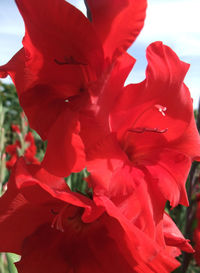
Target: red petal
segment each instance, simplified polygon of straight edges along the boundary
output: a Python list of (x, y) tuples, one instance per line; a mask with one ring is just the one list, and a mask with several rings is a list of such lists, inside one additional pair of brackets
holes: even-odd
[[(10, 179), (8, 183), (8, 188), (5, 194), (1, 197), (0, 202), (0, 222), (1, 244), (1, 251), (9, 252), (13, 252), (21, 254), (21, 245), (24, 239), (28, 236), (42, 223), (49, 220), (49, 215), (52, 216), (48, 213), (48, 208), (44, 207), (40, 210), (38, 206), (34, 206), (21, 194), (17, 188), (17, 182), (21, 182), (24, 178), (27, 183), (34, 179), (30, 176), (27, 176), (27, 173), (24, 173), (23, 163), (21, 167), (21, 162), (20, 160), (14, 168)], [(38, 214), (38, 210), (40, 211)]]
[(17, 267), (20, 272), (24, 272), (35, 273), (35, 272), (42, 273), (46, 272), (53, 273), (60, 272), (58, 273), (74, 272), (74, 270), (79, 273), (89, 273), (93, 272), (98, 273), (109, 273), (113, 270), (117, 273), (125, 272), (129, 273), (133, 272), (132, 268), (129, 265), (126, 260), (119, 251), (114, 240), (107, 235), (107, 231), (105, 227), (97, 224), (96, 226), (91, 224), (85, 234), (77, 233), (69, 226), (64, 233), (55, 230), (46, 225), (41, 227), (31, 236), (27, 238), (23, 246), (22, 260), (16, 264)]
[(26, 273), (33, 273), (37, 272), (39, 273), (43, 273), (47, 272), (52, 273), (61, 272), (59, 273), (70, 272), (71, 267), (67, 261), (67, 257), (65, 257), (65, 254), (62, 248), (63, 246), (63, 233), (53, 229), (48, 225), (44, 225), (39, 227), (37, 231), (30, 236), (26, 238), (26, 240), (23, 244), (23, 248), (22, 257), (20, 261), (16, 265), (19, 272)]
[(78, 114), (69, 110), (67, 107), (60, 115), (52, 126), (49, 132), (48, 137), (48, 141), (46, 153), (44, 158), (42, 162), (42, 166), (55, 175), (64, 177), (68, 176), (72, 172), (78, 172), (82, 170), (85, 166), (85, 160), (84, 147), (81, 139), (79, 135), (78, 136), (79, 130), (78, 125), (79, 125), (77, 120)]
[(113, 64), (111, 67), (110, 72), (103, 80), (103, 83), (101, 87), (101, 92), (99, 92), (99, 96), (98, 101), (97, 103), (100, 109), (99, 108), (98, 114), (98, 118), (104, 119), (108, 119), (108, 117), (114, 105), (116, 104), (117, 100), (121, 93), (126, 80), (135, 63), (136, 60), (128, 54), (126, 53), (125, 53), (117, 59)]
[[(154, 179), (154, 183), (158, 183), (157, 184), (165, 198), (170, 201), (171, 206), (174, 207), (178, 205), (179, 203), (183, 205), (188, 206), (189, 205), (185, 185), (189, 172), (191, 165), (191, 160), (186, 156), (184, 154), (178, 153), (174, 150), (167, 150), (163, 149), (163, 151), (152, 151), (151, 157), (146, 158), (145, 168), (147, 169), (150, 175)], [(151, 158), (152, 157), (155, 159), (151, 160)]]
[(125, 53), (106, 71), (102, 75), (97, 82), (93, 87), (97, 92), (98, 96), (95, 103), (92, 107), (89, 107), (85, 110), (81, 111), (80, 117), (81, 129), (80, 134), (85, 146), (86, 150), (90, 149), (110, 133), (109, 116), (111, 110), (115, 104), (119, 95), (120, 94), (125, 81), (135, 62), (135, 59), (130, 56), (129, 54)]
[(30, 126), (37, 131), (44, 140), (46, 139), (50, 129), (55, 122), (58, 117), (61, 113), (67, 106), (65, 102), (65, 98), (60, 98), (55, 89), (48, 85), (37, 85), (32, 88), (28, 90), (20, 97), (20, 101), (23, 108), (29, 120)]
[[(67, 204), (75, 204), (73, 205), (87, 208), (92, 201), (83, 196), (71, 193), (63, 180), (58, 177), (54, 177), (43, 170), (39, 170), (39, 166), (30, 166), (26, 167), (25, 161), (21, 158), (15, 166), (12, 172), (11, 177), (8, 183), (8, 188), (4, 195), (0, 198), (0, 226), (1, 240), (0, 251), (9, 252), (13, 252), (21, 254), (22, 244), (25, 239), (30, 235), (40, 226), (46, 223), (49, 223), (50, 227), (55, 215), (51, 210), (59, 211)], [(41, 181), (36, 179), (42, 177)], [(35, 177), (31, 176), (35, 174)], [(52, 187), (49, 187), (50, 183)]]
[[(112, 197), (113, 192), (109, 190), (117, 185), (112, 185), (111, 179), (113, 175), (117, 170), (123, 166), (126, 159), (125, 155), (124, 155), (119, 146), (114, 135), (108, 135), (100, 140), (97, 144), (91, 148), (93, 149), (88, 149), (87, 154), (87, 162), (86, 166), (88, 170), (96, 178), (92, 182), (92, 188), (97, 192), (101, 192)], [(123, 192), (123, 187), (121, 189)], [(103, 172), (103, 177), (102, 175)], [(121, 184), (119, 187), (120, 188)]]
[(164, 220), (163, 224), (165, 240), (166, 244), (170, 246), (174, 246), (182, 250), (190, 253), (194, 253), (194, 251), (192, 247), (189, 243), (189, 240), (185, 239), (182, 234), (173, 221), (168, 214), (165, 213), (164, 216)]
[(9, 74), (18, 90), (19, 94), (20, 95), (24, 90), (24, 81), (29, 80), (30, 82), (29, 76), (28, 76), (24, 73), (25, 69), (25, 52), (23, 47), (22, 49), (17, 52), (8, 63), (2, 66), (0, 66), (0, 78), (3, 78), (8, 76), (8, 74)]
[(131, 154), (129, 157), (130, 161), (135, 167), (142, 168), (143, 171), (148, 170), (150, 177), (146, 178), (147, 181), (151, 181), (151, 177), (159, 187), (162, 193), (167, 200), (170, 200), (172, 206), (176, 206), (179, 202), (184, 205), (188, 205), (187, 195), (185, 185), (189, 172), (191, 165), (191, 158), (186, 154), (184, 150), (182, 151), (181, 147), (178, 142), (177, 145), (171, 145), (171, 143), (166, 141), (165, 137), (161, 134), (157, 133), (143, 132), (145, 133), (130, 133), (130, 139), (126, 139), (125, 145), (127, 145), (127, 152)]
[(136, 38), (143, 27), (147, 5), (146, 0), (139, 0), (141, 1), (133, 0), (118, 0), (114, 2), (111, 0), (86, 0), (87, 3), (91, 12), (92, 22), (103, 44), (104, 48), (105, 56), (110, 58), (115, 57), (121, 54), (128, 49), (128, 48)]
[(151, 240), (145, 233), (138, 229), (123, 217), (120, 216), (120, 212), (112, 203), (108, 198), (104, 197), (100, 197), (98, 202), (102, 202), (106, 208), (108, 214), (113, 217), (118, 219), (121, 225), (122, 229), (116, 225), (114, 229), (107, 220), (109, 233), (112, 238), (118, 237), (125, 238), (125, 240), (117, 241), (119, 249), (133, 267), (134, 272), (143, 273), (141, 272), (153, 273), (157, 272), (158, 273), (162, 272), (165, 273), (171, 272), (180, 264), (163, 249), (159, 245), (155, 243), (155, 240)]
[(25, 48), (29, 53), (31, 58), (36, 57), (38, 51), (43, 55), (45, 60), (53, 63), (55, 59), (59, 62), (65, 61), (65, 57), (73, 57), (75, 62), (86, 64), (90, 64), (95, 70), (99, 71), (102, 63), (102, 53), (101, 46), (94, 30), (90, 23), (80, 11), (70, 4), (63, 0), (45, 0), (41, 2), (33, 0), (28, 1), (24, 0), (16, 0), (16, 2), (25, 22), (26, 32), (25, 39), (23, 43)]

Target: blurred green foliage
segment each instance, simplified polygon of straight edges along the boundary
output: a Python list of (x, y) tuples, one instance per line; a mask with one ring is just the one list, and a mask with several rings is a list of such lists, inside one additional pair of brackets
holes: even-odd
[(6, 133), (6, 137), (7, 135), (8, 142), (12, 142), (12, 133), (10, 129), (11, 128), (11, 124), (20, 124), (20, 114), (22, 111), (22, 109), (19, 103), (18, 97), (14, 86), (13, 84), (8, 84), (2, 83), (0, 80), (0, 102), (3, 106), (5, 113), (4, 126)]
[[(5, 113), (4, 122), (5, 135), (6, 141), (6, 145), (14, 143), (15, 139), (16, 139), (16, 135), (11, 129), (11, 125), (15, 124), (20, 126), (18, 127), (22, 127), (22, 123), (21, 114), (23, 111), (19, 103), (18, 97), (16, 91), (16, 90), (13, 84), (8, 84), (2, 83), (0, 80), (0, 104), (2, 104)], [(32, 132), (34, 136), (35, 141), (37, 148), (37, 158), (41, 161), (44, 155), (44, 154), (46, 147), (46, 143), (42, 141), (39, 135), (34, 131), (29, 128), (28, 130)]]

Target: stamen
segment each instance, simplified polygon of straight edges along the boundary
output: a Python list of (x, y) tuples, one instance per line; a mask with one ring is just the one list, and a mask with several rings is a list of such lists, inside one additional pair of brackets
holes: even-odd
[[(61, 210), (54, 218), (51, 225), (52, 228), (56, 228), (58, 230), (62, 232), (64, 232), (63, 221), (63, 215), (65, 211), (69, 206), (70, 205), (65, 205), (67, 206), (64, 206)], [(51, 211), (53, 211), (52, 209)]]
[(128, 132), (142, 133), (147, 132), (164, 133), (168, 131), (168, 128), (162, 129), (156, 128), (140, 127), (135, 127), (137, 128), (129, 129)]
[(75, 60), (73, 56), (69, 56), (71, 57), (64, 57), (64, 61), (60, 61), (56, 59), (54, 59), (54, 62), (58, 64), (59, 65), (69, 65), (67, 64), (74, 65), (84, 65), (84, 66), (88, 64), (81, 62), (80, 62), (76, 60)]
[(156, 108), (157, 108), (160, 113), (164, 116), (167, 114), (164, 113), (167, 109), (168, 108), (161, 105), (157, 104), (153, 106)]
[(64, 227), (63, 226), (61, 217), (58, 215), (56, 215), (53, 220), (52, 224), (51, 225), (52, 228), (56, 228), (58, 230), (62, 232), (64, 232)]
[(64, 232), (65, 230), (65, 228), (70, 228), (70, 226), (73, 230), (73, 231), (78, 233), (82, 230), (83, 226), (83, 224), (81, 220), (81, 208), (74, 207), (73, 205), (67, 204), (61, 209), (59, 213), (58, 212), (51, 209), (52, 214), (56, 215), (55, 216), (52, 222), (51, 227), (56, 229), (59, 231)]
[[(157, 127), (152, 128), (146, 127), (136, 127), (136, 125), (141, 118), (148, 112), (152, 110), (153, 110), (153, 106), (149, 106), (151, 107), (146, 108), (135, 120), (130, 129), (129, 129), (125, 132), (125, 136), (123, 137), (126, 137), (127, 132), (129, 132), (142, 133), (147, 132), (164, 133), (168, 131), (168, 128), (162, 129), (157, 128)], [(167, 109), (168, 108), (158, 104), (155, 104), (154, 106), (164, 117), (165, 115), (165, 113), (164, 113)]]
[(55, 215), (57, 215), (59, 213), (53, 209), (51, 209), (51, 213)]

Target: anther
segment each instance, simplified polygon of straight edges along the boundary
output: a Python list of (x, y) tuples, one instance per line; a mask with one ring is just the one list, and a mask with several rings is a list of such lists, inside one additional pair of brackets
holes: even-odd
[(168, 128), (162, 129), (156, 128), (140, 127), (135, 127), (137, 128), (129, 129), (128, 132), (142, 133), (147, 132), (160, 133), (164, 133), (168, 131)]
[(158, 109), (158, 110), (163, 116), (167, 115), (164, 113), (167, 109), (168, 108), (161, 105), (157, 104), (153, 106), (157, 109)]
[(54, 215), (57, 215), (59, 213), (53, 209), (51, 209), (51, 213)]
[[(56, 228), (58, 230), (62, 232), (64, 232), (63, 221), (63, 217), (66, 210), (69, 206), (70, 205), (67, 205), (63, 207), (59, 213), (55, 212), (57, 213), (54, 218), (51, 225), (52, 228)], [(54, 214), (53, 212), (55, 211), (52, 209), (51, 208), (51, 212)]]
[(71, 57), (64, 57), (64, 61), (60, 61), (56, 59), (54, 59), (54, 62), (58, 64), (59, 65), (84, 65), (84, 66), (88, 64), (81, 62), (80, 62), (76, 60), (75, 60), (73, 56), (69, 56)]

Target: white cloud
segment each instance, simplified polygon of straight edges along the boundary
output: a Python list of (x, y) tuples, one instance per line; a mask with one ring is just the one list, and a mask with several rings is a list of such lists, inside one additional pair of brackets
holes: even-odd
[(152, 42), (156, 40), (161, 40), (171, 45), (178, 54), (182, 56), (190, 54), (196, 55), (196, 54), (200, 55), (200, 32), (199, 28), (200, 24), (200, 18), (199, 14), (200, 8), (200, 0), (150, 0), (148, 2), (147, 16), (144, 29), (138, 39), (139, 40), (144, 42), (145, 41)]
[(0, 40), (2, 34), (10, 34), (22, 36), (24, 33), (24, 24), (21, 16), (14, 1), (15, 0), (0, 0)]

